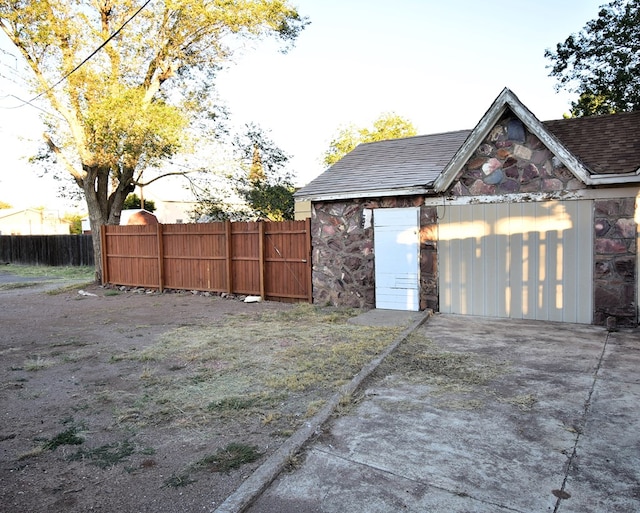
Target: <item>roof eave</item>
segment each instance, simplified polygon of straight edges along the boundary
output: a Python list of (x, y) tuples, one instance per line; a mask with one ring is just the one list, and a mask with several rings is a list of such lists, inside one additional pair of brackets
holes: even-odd
[(640, 183), (640, 168), (634, 172), (629, 173), (607, 174), (594, 174), (589, 176), (589, 185), (614, 185), (625, 184)]
[(421, 195), (433, 193), (433, 188), (427, 184), (423, 186), (414, 186), (410, 187), (386, 189), (364, 190), (351, 191), (339, 193), (315, 194), (295, 194), (294, 196), (296, 201), (310, 201), (314, 202), (323, 201), (335, 201), (362, 198), (367, 198), (365, 199), (394, 196), (400, 196)]

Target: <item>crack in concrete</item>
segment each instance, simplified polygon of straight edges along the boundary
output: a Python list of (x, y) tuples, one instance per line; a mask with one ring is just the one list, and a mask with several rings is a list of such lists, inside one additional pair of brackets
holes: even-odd
[(564, 478), (556, 502), (553, 513), (559, 513), (561, 502), (564, 500), (561, 495), (567, 494), (566, 490), (565, 490), (570, 471), (577, 454), (577, 449), (581, 436), (583, 433), (587, 422), (587, 418), (592, 405), (592, 397), (597, 383), (598, 377), (609, 341), (610, 333), (607, 332), (604, 344), (595, 370), (593, 376), (593, 380), (586, 400), (580, 424), (580, 428), (577, 432), (572, 452), (567, 463)]
[(500, 504), (475, 497), (465, 492), (453, 490), (428, 482), (397, 473), (387, 469), (352, 459), (319, 447), (315, 447), (311, 450), (319, 452), (331, 457), (342, 460), (348, 463), (356, 465), (389, 475), (394, 477), (441, 491), (453, 495), (460, 497), (464, 497), (488, 505), (498, 507), (506, 511), (511, 511), (515, 513), (526, 513), (524, 511)]

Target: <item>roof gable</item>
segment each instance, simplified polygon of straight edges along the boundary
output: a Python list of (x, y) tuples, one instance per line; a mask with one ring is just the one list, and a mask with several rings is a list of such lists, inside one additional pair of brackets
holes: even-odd
[[(619, 115), (551, 121), (543, 123), (521, 102), (513, 92), (506, 88), (499, 95), (435, 182), (434, 192), (444, 192), (449, 188), (473, 154), (507, 110), (511, 111), (543, 145), (551, 151), (574, 176), (587, 185), (595, 185), (640, 182), (640, 168), (632, 169), (640, 164), (640, 141), (636, 135), (640, 117), (628, 116), (624, 125), (619, 124)], [(632, 150), (627, 151), (624, 168), (618, 169), (612, 166), (606, 166), (608, 172), (599, 174), (598, 163), (608, 161), (602, 158), (616, 153), (611, 143), (611, 135), (607, 135), (605, 125), (610, 133), (624, 133), (628, 132), (632, 134)], [(594, 136), (603, 131), (599, 136), (610, 138), (596, 150), (592, 149)], [(588, 167), (589, 157), (593, 167)], [(577, 157), (586, 155), (587, 159)], [(612, 164), (616, 159), (610, 158)]]

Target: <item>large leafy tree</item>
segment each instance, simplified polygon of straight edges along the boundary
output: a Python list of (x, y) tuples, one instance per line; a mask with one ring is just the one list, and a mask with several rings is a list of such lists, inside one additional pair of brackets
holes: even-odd
[(45, 119), (48, 129), (44, 136), (49, 151), (71, 176), (84, 195), (90, 217), (98, 277), (101, 259), (100, 228), (102, 224), (118, 224), (123, 202), (136, 185), (143, 185), (142, 172), (189, 148), (189, 134), (197, 131), (196, 124), (209, 122), (216, 112), (212, 93), (215, 73), (232, 58), (242, 41), (276, 37), (283, 41), (285, 48), (294, 41), (307, 22), (286, 0), (157, 0), (152, 1), (114, 0), (0, 0), (0, 26), (19, 51), (31, 70), (33, 93), (46, 102), (52, 114)]
[(384, 113), (379, 118), (374, 121), (372, 127), (367, 127), (357, 128), (352, 125), (340, 129), (330, 143), (329, 148), (325, 153), (323, 159), (324, 163), (328, 166), (333, 165), (354, 149), (358, 144), (385, 140), (403, 138), (417, 135), (417, 131), (413, 124), (408, 120), (394, 113)]
[(588, 22), (579, 34), (572, 34), (563, 42), (557, 44), (555, 51), (546, 50), (545, 56), (553, 62), (550, 75), (558, 79), (558, 88), (564, 88), (578, 94), (579, 99), (572, 103), (571, 115), (576, 116), (597, 115), (628, 111), (640, 110), (640, 0), (616, 0), (601, 7), (597, 18)]

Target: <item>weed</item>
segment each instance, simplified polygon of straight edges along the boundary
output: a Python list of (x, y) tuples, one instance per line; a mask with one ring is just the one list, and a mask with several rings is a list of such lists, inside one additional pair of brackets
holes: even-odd
[(318, 413), (326, 403), (326, 400), (322, 399), (318, 399), (310, 402), (307, 407), (307, 410), (304, 417), (308, 418), (312, 417)]
[(125, 440), (107, 444), (91, 449), (82, 449), (78, 451), (69, 458), (72, 461), (79, 461), (88, 460), (93, 464), (103, 469), (116, 465), (135, 453), (135, 447), (129, 440)]
[(437, 347), (428, 339), (414, 333), (380, 366), (379, 372), (388, 374), (401, 373), (409, 378), (420, 382), (438, 385), (440, 392), (462, 392), (471, 390), (476, 386), (485, 385), (504, 371), (504, 364), (490, 361), (472, 353), (466, 353), (443, 351)]
[(524, 394), (512, 397), (506, 398), (499, 398), (498, 401), (506, 403), (511, 404), (518, 407), (522, 411), (530, 411), (536, 403), (537, 399), (534, 395), (530, 394)]
[[(46, 292), (47, 295), (56, 295), (88, 287), (94, 283), (93, 281), (87, 281), (89, 282), (84, 282), (61, 286)], [(84, 297), (79, 296), (74, 299), (79, 300), (85, 299)]]
[(145, 366), (140, 376), (141, 381), (142, 380), (148, 380), (152, 378), (154, 374), (154, 371), (149, 366)]
[(251, 446), (240, 443), (230, 443), (224, 448), (219, 450), (214, 454), (206, 457), (200, 460), (195, 464), (195, 468), (206, 470), (213, 472), (222, 472), (227, 473), (245, 464), (253, 462), (260, 458), (262, 454), (256, 446)]
[(34, 282), (19, 282), (17, 283), (8, 283), (0, 284), (0, 290), (9, 290), (33, 287), (39, 284), (40, 283)]
[(29, 358), (24, 362), (23, 367), (25, 371), (37, 371), (45, 369), (53, 366), (56, 362), (54, 359), (37, 356), (34, 358)]
[(41, 446), (37, 446), (31, 450), (21, 454), (17, 457), (18, 461), (31, 458), (36, 457), (43, 453), (44, 451), (43, 447)]
[(74, 425), (52, 438), (45, 441), (42, 445), (42, 450), (49, 450), (53, 451), (62, 445), (80, 445), (84, 442), (84, 438), (78, 435), (82, 427)]
[[(286, 350), (284, 357), (292, 362), (287, 372), (268, 378), (267, 384), (273, 388), (294, 391), (303, 391), (318, 387), (336, 388), (351, 379), (360, 369), (390, 343), (387, 337), (376, 338), (366, 336), (374, 333), (368, 328), (361, 328), (352, 330), (353, 336), (350, 340), (331, 344), (318, 344), (310, 346), (292, 346)], [(350, 332), (351, 326), (342, 326), (344, 332)]]
[(208, 404), (207, 409), (211, 411), (245, 410), (263, 405), (267, 397), (263, 394), (255, 394), (247, 397), (237, 397), (239, 396), (226, 397)]
[(70, 346), (75, 347), (84, 347), (89, 345), (89, 343), (87, 342), (76, 340), (75, 338), (71, 338), (71, 339), (66, 340), (52, 344), (51, 344), (50, 348), (66, 347)]
[(287, 459), (284, 465), (284, 470), (287, 472), (293, 472), (301, 467), (304, 461), (304, 455), (300, 452), (295, 452), (297, 453), (292, 453), (288, 455)]
[(262, 425), (265, 426), (274, 422), (278, 420), (281, 416), (281, 414), (277, 412), (271, 412), (264, 414), (261, 421)]
[(190, 475), (188, 472), (183, 472), (178, 474), (174, 474), (164, 481), (164, 486), (177, 488), (178, 487), (183, 487), (196, 482)]
[[(350, 379), (397, 335), (398, 329), (365, 327), (346, 323), (358, 311), (335, 308), (325, 309), (310, 305), (298, 305), (285, 311), (232, 315), (209, 325), (179, 327), (162, 335), (158, 341), (139, 350), (109, 356), (112, 364), (126, 359), (140, 362), (144, 388), (142, 392), (148, 399), (134, 406), (138, 416), (133, 420), (140, 423), (180, 423), (181, 427), (200, 426), (214, 415), (221, 416), (257, 413), (269, 423), (279, 419), (273, 413), (273, 421), (268, 412), (277, 412), (283, 415), (294, 413), (299, 420), (310, 402), (325, 396)], [(133, 403), (116, 398), (118, 411), (129, 411)], [(296, 412), (281, 412), (280, 403), (288, 403)], [(156, 374), (152, 376), (148, 368), (156, 369)], [(172, 373), (161, 372), (168, 368)]]

